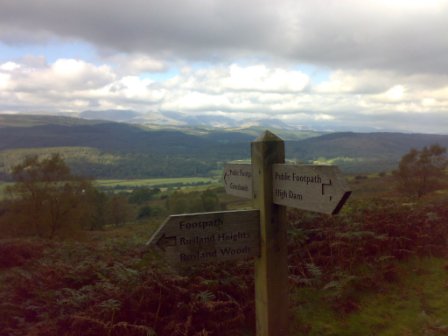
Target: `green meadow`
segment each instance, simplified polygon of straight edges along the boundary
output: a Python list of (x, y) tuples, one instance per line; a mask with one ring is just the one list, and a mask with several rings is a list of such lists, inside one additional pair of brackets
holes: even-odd
[(99, 188), (123, 188), (132, 189), (146, 187), (164, 187), (177, 186), (181, 187), (184, 186), (205, 185), (217, 183), (216, 179), (205, 177), (182, 177), (178, 178), (161, 178), (139, 179), (104, 179), (96, 180), (95, 183)]

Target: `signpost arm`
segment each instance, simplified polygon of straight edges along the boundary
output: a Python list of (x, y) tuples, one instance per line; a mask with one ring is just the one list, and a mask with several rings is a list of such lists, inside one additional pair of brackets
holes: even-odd
[(251, 143), (251, 152), (253, 180), (254, 206), (260, 210), (260, 256), (256, 259), (255, 266), (256, 320), (257, 336), (275, 336), (280, 335), (284, 336), (288, 334), (289, 311), (289, 303), (287, 251), (286, 224), (286, 207), (273, 204), (273, 171), (272, 164), (277, 163), (284, 163), (285, 156), (284, 141), (269, 131), (265, 131), (261, 136)]

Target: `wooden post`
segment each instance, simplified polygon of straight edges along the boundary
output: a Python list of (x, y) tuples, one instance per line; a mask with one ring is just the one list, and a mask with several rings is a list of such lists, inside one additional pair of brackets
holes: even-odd
[(251, 144), (251, 154), (253, 169), (253, 192), (255, 207), (260, 210), (260, 254), (255, 263), (255, 288), (257, 336), (284, 336), (288, 334), (289, 310), (289, 303), (287, 251), (286, 224), (286, 207), (273, 204), (273, 182), (272, 163), (284, 163), (285, 156), (284, 141), (269, 131), (266, 131)]

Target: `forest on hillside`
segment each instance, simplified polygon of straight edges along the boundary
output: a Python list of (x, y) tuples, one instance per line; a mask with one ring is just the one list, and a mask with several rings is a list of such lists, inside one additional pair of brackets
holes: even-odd
[[(154, 129), (131, 124), (84, 120), (75, 118), (42, 116), (32, 118), (20, 116), (9, 116), (3, 115), (0, 119), (0, 180), (10, 180), (9, 170), (26, 157), (35, 155), (46, 157), (54, 153), (60, 153), (75, 174), (93, 178), (129, 178), (212, 176), (216, 169), (222, 169), (223, 163), (233, 160), (247, 160), (250, 156), (250, 142), (254, 140), (261, 130), (255, 128), (226, 130), (206, 128)], [(393, 170), (397, 165), (401, 157), (412, 148), (419, 148), (436, 144), (448, 147), (448, 135), (391, 133), (323, 133), (308, 131), (295, 131), (275, 130), (278, 136), (286, 141), (286, 158), (295, 162), (338, 165), (344, 172), (354, 174), (358, 173), (362, 174)]]

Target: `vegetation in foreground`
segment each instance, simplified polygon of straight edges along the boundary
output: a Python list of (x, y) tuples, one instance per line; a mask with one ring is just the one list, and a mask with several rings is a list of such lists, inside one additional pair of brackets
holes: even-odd
[[(128, 225), (103, 225), (92, 230), (88, 227), (67, 239), (49, 240), (48, 236), (23, 238), (5, 238), (0, 241), (0, 329), (7, 336), (26, 335), (202, 335), (254, 335), (253, 261), (198, 266), (175, 272), (141, 248), (160, 222), (150, 214)], [(425, 194), (406, 197), (354, 197), (337, 218), (293, 210), (289, 211), (288, 242), (292, 307), (291, 335), (445, 335), (448, 327), (446, 284), (448, 280), (446, 259), (448, 250), (448, 198), (446, 193), (425, 189)], [(128, 195), (127, 203), (151, 208), (158, 204), (168, 212), (191, 211), (194, 207), (214, 209), (228, 206), (216, 190), (189, 194), (177, 191), (169, 195), (153, 190), (142, 190)], [(360, 191), (364, 185), (378, 185), (381, 180), (398, 180), (397, 175), (379, 177), (372, 183), (369, 179), (354, 179)], [(64, 237), (62, 227), (56, 237)]]
[[(58, 242), (41, 239), (5, 239), (1, 241), (0, 329), (7, 335), (248, 335), (254, 334), (253, 262), (249, 261), (227, 264), (204, 265), (174, 272), (141, 250), (142, 245), (156, 227), (155, 221), (90, 233), (82, 239)], [(446, 265), (448, 228), (445, 220), (448, 216), (447, 198), (424, 205), (414, 205), (411, 212), (408, 205), (382, 201), (353, 203), (339, 218), (293, 211), (289, 213), (291, 224), (289, 231), (289, 260), (293, 310), (292, 335), (398, 335), (393, 330), (411, 330), (407, 335), (442, 335), (448, 322), (444, 309), (447, 298), (444, 290), (448, 279)]]

